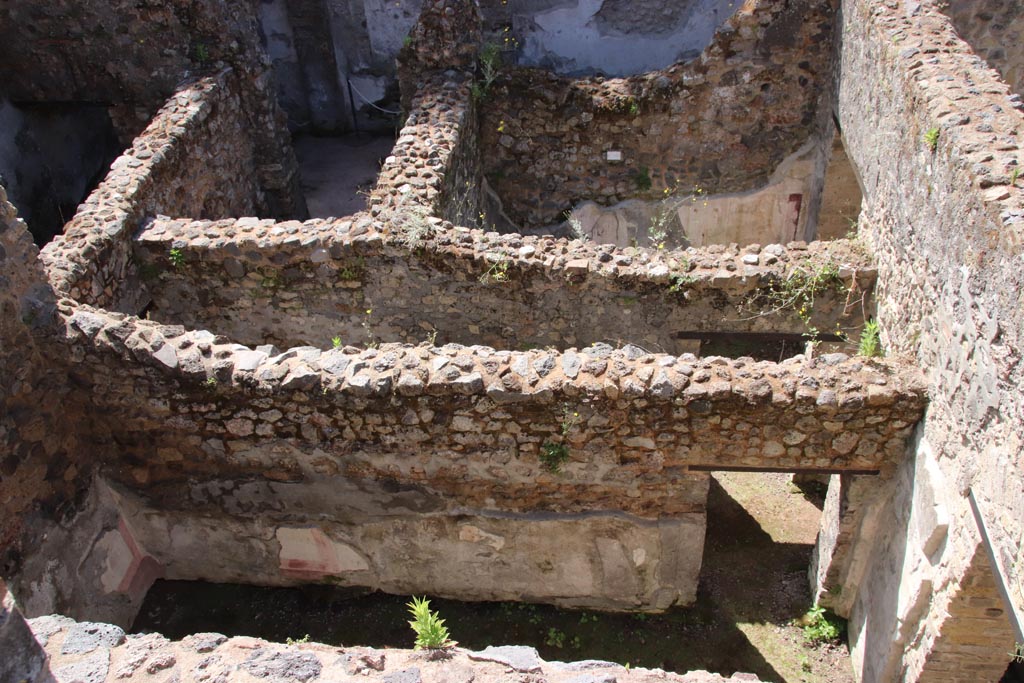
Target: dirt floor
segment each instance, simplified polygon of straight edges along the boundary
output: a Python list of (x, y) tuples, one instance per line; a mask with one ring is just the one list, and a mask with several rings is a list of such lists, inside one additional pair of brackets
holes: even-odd
[(367, 193), (375, 186), (381, 165), (394, 146), (394, 137), (358, 133), (337, 137), (300, 136), (293, 141), (299, 164), (302, 186), (311, 218), (341, 217), (350, 215), (366, 208)]
[(807, 494), (792, 483), (792, 475), (764, 473), (714, 473), (711, 485), (708, 514), (708, 531), (699, 600), (709, 600), (719, 612), (720, 629), (728, 629), (730, 624), (744, 636), (735, 638), (747, 671), (758, 675), (762, 681), (793, 683), (853, 683), (854, 679), (846, 645), (809, 647), (804, 641), (802, 627), (793, 624), (810, 606), (807, 570), (820, 519), (824, 489)]
[[(679, 672), (702, 669), (727, 675), (742, 671), (776, 683), (854, 683), (846, 646), (808, 646), (804, 641), (802, 628), (793, 624), (810, 607), (807, 568), (820, 517), (821, 495), (806, 495), (784, 474), (716, 473), (710, 485), (708, 535), (697, 604), (658, 615), (597, 613), (518, 603), (466, 603), (437, 599), (431, 600), (462, 647), (479, 650), (489, 645), (518, 644), (535, 646), (546, 660), (600, 659)], [(134, 626), (136, 631), (154, 630), (176, 639), (200, 631), (256, 636), (275, 641), (308, 637), (313, 642), (380, 647), (411, 647), (405, 604), (410, 598), (377, 593), (353, 597), (352, 592), (332, 587), (274, 588), (160, 581), (152, 589)]]

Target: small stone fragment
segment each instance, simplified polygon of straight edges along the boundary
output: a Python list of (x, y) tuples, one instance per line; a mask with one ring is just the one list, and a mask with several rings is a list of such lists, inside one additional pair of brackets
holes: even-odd
[(381, 679), (384, 683), (421, 683), (422, 679), (421, 673), (419, 668), (413, 667), (384, 675)]
[(123, 643), (126, 637), (124, 630), (115, 625), (90, 622), (81, 622), (71, 625), (68, 629), (61, 648), (61, 654), (86, 654), (100, 647), (109, 648), (115, 647)]
[(313, 679), (319, 676), (322, 670), (322, 666), (315, 654), (307, 652), (277, 651), (262, 649), (253, 653), (240, 667), (258, 678), (284, 679), (305, 682)]
[(74, 663), (58, 668), (54, 673), (56, 680), (62, 683), (105, 683), (109, 669), (110, 657), (109, 650), (105, 647), (94, 652)]
[(469, 652), (468, 656), (471, 660), (480, 661), (490, 661), (503, 664), (518, 672), (525, 673), (532, 673), (541, 671), (543, 662), (535, 648), (524, 646), (504, 646), (498, 647), (490, 646), (479, 652)]

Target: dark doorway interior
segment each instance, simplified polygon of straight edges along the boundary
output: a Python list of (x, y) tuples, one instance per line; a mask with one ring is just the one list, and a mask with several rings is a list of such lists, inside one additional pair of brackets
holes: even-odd
[(1020, 661), (1012, 661), (1009, 665), (1004, 675), (1000, 681), (1000, 683), (1024, 683), (1024, 660)]
[(73, 216), (77, 207), (104, 178), (111, 164), (123, 150), (105, 104), (73, 103), (17, 104), (0, 99), (0, 183), (6, 188), (9, 198), (27, 224), (36, 243), (41, 246), (62, 232), (64, 224)]

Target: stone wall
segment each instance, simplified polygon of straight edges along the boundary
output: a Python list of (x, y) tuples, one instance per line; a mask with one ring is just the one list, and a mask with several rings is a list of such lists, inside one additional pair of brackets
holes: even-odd
[[(154, 221), (136, 237), (136, 259), (150, 275), (151, 319), (215, 331), (241, 343), (328, 346), (336, 336), (345, 344), (391, 341), (484, 344), (506, 349), (583, 346), (599, 342), (627, 344), (676, 354), (690, 348), (695, 333), (807, 333), (807, 322), (828, 335), (839, 329), (856, 339), (865, 316), (873, 314), (873, 269), (865, 252), (855, 243), (845, 242), (692, 249), (681, 251), (621, 249), (581, 242), (483, 233), (422, 217), (422, 233), (380, 234), (389, 228), (362, 214), (343, 220), (280, 223), (250, 219), (218, 222)], [(801, 273), (812, 276), (830, 266), (838, 273), (806, 304), (779, 305), (783, 283)], [(180, 250), (177, 264), (168, 260), (171, 247)]]
[(1018, 37), (1024, 32), (1024, 7), (1013, 0), (950, 0), (942, 9), (950, 17), (957, 32), (972, 48), (978, 56), (982, 57), (990, 66), (998, 71), (1014, 92), (1024, 95), (1024, 47)]
[(53, 345), (48, 340), (47, 329), (53, 326), (53, 297), (38, 259), (38, 253), (24, 223), (17, 218), (4, 190), (0, 187), (0, 342), (0, 523), (0, 575), (10, 577), (24, 563), (24, 555), (38, 544), (51, 524), (68, 516), (88, 479), (90, 465), (80, 457), (78, 426), (81, 413), (72, 397)]
[(280, 100), (289, 117), (290, 126), (297, 131), (343, 132), (355, 128), (361, 131), (377, 129), (391, 130), (399, 117), (376, 109), (399, 110), (395, 60), (424, 3), (418, 0), (272, 0), (259, 5), (260, 26), (268, 53), (272, 60)]
[[(377, 683), (433, 683), (443, 681), (475, 681), (479, 683), (498, 683), (511, 680), (542, 680), (554, 683), (577, 683), (615, 680), (624, 683), (699, 683), (758, 682), (756, 675), (738, 673), (728, 678), (702, 671), (681, 674), (642, 668), (630, 668), (612, 662), (591, 660), (580, 662), (544, 661), (533, 647), (517, 646), (488, 647), (481, 651), (453, 648), (444, 657), (435, 653), (394, 648), (380, 649), (343, 644), (299, 643), (286, 645), (249, 637), (228, 637), (214, 633), (193, 634), (174, 642), (157, 633), (127, 635), (119, 627), (100, 623), (83, 623), (53, 615), (29, 620), (32, 632), (19, 639), (34, 650), (47, 655), (51, 663), (39, 678), (29, 678), (26, 683), (44, 683), (51, 669), (57, 681), (87, 680), (91, 683), (151, 680), (153, 676), (175, 680), (216, 680), (225, 683), (240, 683), (258, 678), (307, 682), (361, 680)], [(459, 638), (458, 626), (451, 624), (454, 638)], [(19, 628), (29, 631), (22, 620)], [(32, 642), (33, 632), (39, 644)]]
[(0, 662), (0, 680), (34, 683), (43, 680), (48, 657), (42, 647), (36, 640), (27, 623), (15, 604), (14, 599), (4, 582), (0, 579), (0, 650), (6, 654)]
[[(273, 62), (279, 97), (294, 130), (348, 130), (352, 125), (347, 81), (351, 82), (358, 128), (364, 130), (388, 123), (367, 101), (394, 110), (396, 78), (395, 61), (422, 8), (436, 5), (418, 0), (331, 0), (327, 3), (314, 0), (261, 2), (258, 15), (266, 49)], [(508, 62), (541, 67), (565, 74), (598, 73), (621, 76), (661, 68), (678, 61), (697, 57), (726, 19), (737, 11), (738, 4), (732, 0), (688, 0), (667, 5), (659, 0), (592, 0), (568, 4), (561, 0), (534, 0), (511, 3), (499, 0), (484, 0), (480, 5), (486, 42), (500, 45)]]
[[(82, 616), (90, 609), (113, 619), (129, 619), (137, 607), (126, 594), (104, 594), (101, 577), (108, 572), (108, 555), (95, 547), (104, 525), (117, 522), (96, 499), (92, 483), (96, 460), (88, 446), (88, 397), (76, 392), (67, 377), (67, 360), (53, 334), (62, 334), (55, 323), (53, 295), (24, 222), (17, 219), (0, 186), (0, 418), (0, 574), (23, 604), (41, 614), (58, 610)], [(0, 640), (20, 633), (7, 601), (0, 609)], [(6, 657), (10, 651), (0, 642), (0, 673), (20, 662)]]
[[(915, 371), (897, 360), (867, 361), (838, 354), (775, 363), (646, 354), (633, 347), (617, 351), (601, 344), (583, 350), (511, 352), (484, 347), (383, 345), (369, 349), (301, 347), (276, 355), (230, 343), (226, 338), (83, 307), (64, 307), (75, 378), (103, 404), (110, 437), (116, 437), (128, 465), (118, 468), (118, 479), (140, 485), (190, 477), (253, 474), (286, 480), (303, 476), (296, 455), (345, 453), (343, 468), (356, 478), (396, 477), (411, 483), (435, 476), (430, 485), (451, 494), (450, 505), (493, 499), (509, 510), (577, 510), (605, 507), (639, 514), (688, 509), (689, 501), (672, 493), (676, 473), (685, 489), (687, 467), (861, 470), (889, 469), (924, 407)], [(564, 477), (548, 477), (537, 458), (546, 443), (565, 443), (571, 457)], [(612, 491), (649, 491), (646, 496), (617, 498)], [(588, 494), (568, 485), (573, 481), (592, 487)], [(472, 488), (461, 488), (458, 481), (476, 481)]]
[[(873, 245), (879, 265), (879, 318), (888, 349), (915, 354), (928, 379), (931, 402), (915, 457), (929, 484), (905, 486), (892, 499), (879, 533), (861, 540), (870, 559), (851, 614), (851, 644), (864, 681), (997, 680), (1008, 663), (1007, 625), (1019, 625), (1024, 612), (1022, 539), (1024, 514), (1021, 386), (1024, 376), (1020, 359), (1022, 321), (1020, 256), (1024, 226), (1024, 193), (1010, 183), (1013, 169), (1019, 168), (1019, 133), (1024, 127), (1021, 101), (957, 36), (948, 19), (931, 3), (846, 1), (843, 7), (843, 31), (837, 112), (849, 155), (865, 188), (860, 234)], [(982, 613), (963, 613), (960, 606), (989, 570), (1013, 602)], [(919, 497), (923, 491), (947, 509), (948, 532)], [(984, 537), (968, 502), (973, 496), (991, 536)], [(996, 564), (988, 569), (975, 560), (990, 546)], [(974, 628), (957, 625), (964, 615)]]
[(343, 76), (347, 75), (348, 65), (345, 54), (336, 48), (333, 39), (333, 13), (328, 11), (328, 3), (318, 0), (300, 2), (278, 0), (258, 3), (260, 27), (264, 45), (273, 64), (278, 98), (289, 118), (289, 129), (299, 132), (329, 133), (353, 129), (352, 104)]
[(857, 542), (861, 539), (871, 538), (880, 532), (879, 521), (883, 516), (879, 509), (887, 497), (894, 494), (893, 481), (859, 475), (832, 475), (822, 513), (822, 524), (809, 568), (809, 575), (814, 603), (830, 609), (844, 618), (849, 617), (870, 550)]
[[(505, 213), (518, 225), (532, 227), (561, 222), (564, 213), (580, 201), (591, 200), (608, 205), (630, 198), (661, 198), (664, 189), (677, 187), (685, 194), (697, 186), (712, 194), (753, 190), (765, 184), (777, 167), (815, 135), (818, 100), (828, 81), (833, 19), (833, 3), (757, 0), (726, 21), (699, 59), (638, 76), (620, 79), (591, 78), (575, 80), (534, 69), (516, 68), (505, 70), (481, 102), (481, 147), (489, 151), (484, 160), (486, 177), (504, 202)], [(607, 159), (611, 151), (621, 152), (621, 162)]]
[[(1008, 620), (1002, 618), (1006, 613), (1006, 606), (984, 549), (979, 547), (973, 556), (957, 591), (947, 608), (949, 615), (936, 638), (934, 647), (921, 668), (920, 679), (938, 683), (958, 683), (971, 680), (1002, 680), (1007, 657), (1015, 651), (1016, 635)], [(1007, 656), (1002, 659), (991, 657), (990, 652), (1003, 645)]]
[[(401, 62), (411, 112), (372, 194), (370, 213), (340, 220), (280, 223), (247, 218), (229, 222), (154, 221), (138, 235), (136, 256), (150, 280), (150, 318), (216, 331), (242, 343), (326, 347), (334, 339), (356, 345), (377, 341), (482, 343), (509, 349), (551, 345), (563, 348), (610, 340), (675, 353), (694, 348), (693, 335), (703, 332), (803, 334), (810, 325), (828, 334), (840, 330), (856, 338), (865, 315), (872, 315), (872, 268), (867, 254), (855, 244), (725, 247), (667, 253), (483, 233), (454, 228), (439, 217), (470, 225), (480, 223), (485, 202), (480, 177), (481, 154), (468, 73), (439, 68), (448, 61), (467, 69), (476, 50), (472, 39), (437, 54), (438, 42), (472, 34), (480, 19), (470, 10), (446, 14), (445, 3), (435, 3), (423, 16)], [(771, 307), (765, 297), (795, 273), (813, 273), (828, 265), (838, 268), (843, 285), (836, 281), (817, 294), (804, 323), (798, 306)], [(168, 257), (172, 248), (179, 254), (173, 264)]]
[(817, 233), (818, 239), (836, 239), (845, 237), (856, 232), (862, 201), (860, 182), (846, 152), (841, 134), (837, 131), (834, 138), (830, 157), (823, 183), (820, 213), (818, 218)]
[(480, 146), (479, 123), (475, 100), (467, 86), (462, 97), (467, 104), (460, 108), (462, 118), (457, 145), (446, 170), (438, 216), (459, 226), (484, 227), (487, 223), (488, 204), (486, 196), (487, 190), (483, 175), (483, 151)]
[[(597, 510), (585, 513), (524, 513), (463, 507), (451, 512), (438, 507), (436, 498), (410, 485), (377, 486), (338, 477), (323, 477), (317, 482), (213, 479), (185, 488), (164, 488), (156, 505), (122, 489), (117, 506), (138, 545), (165, 578), (262, 585), (330, 584), (374, 589), (400, 595), (427, 594), (474, 601), (529, 601), (592, 609), (658, 611), (675, 604), (690, 604), (695, 598), (704, 542), (705, 516), (703, 509), (649, 519), (621, 512)], [(696, 475), (691, 483), (693, 498), (707, 493), (707, 476)]]
[(783, 161), (764, 186), (749, 191), (715, 195), (700, 193), (676, 193), (658, 200), (631, 199), (609, 207), (602, 207), (594, 201), (578, 204), (572, 213), (585, 237), (601, 244), (613, 244), (619, 247), (636, 246), (700, 247), (710, 245), (785, 243), (796, 240), (813, 240), (817, 235), (811, 200), (820, 190), (816, 164), (824, 164), (819, 150), (809, 143)]
[[(914, 371), (897, 362), (869, 363), (839, 355), (776, 364), (666, 356), (597, 346), (578, 352), (497, 352), (486, 347), (381, 345), (378, 349), (296, 347), (276, 356), (230, 343), (225, 338), (62, 302), (72, 382), (92, 398), (90, 448), (107, 455), (99, 465), (113, 487), (120, 522), (93, 533), (89, 554), (118, 559), (117, 546), (132, 551), (101, 577), (102, 593), (123, 593), (122, 603), (154, 576), (268, 583), (331, 581), (406, 593), (420, 591), (471, 599), (538, 599), (571, 606), (655, 610), (694, 600), (702, 552), (708, 469), (741, 468), (889, 471), (925, 405)], [(567, 547), (575, 561), (563, 563)]]
[(87, 102), (111, 105), (124, 143), (139, 133), (179, 85), (231, 66), (237, 77), (237, 92), (244, 105), (241, 109), (255, 149), (258, 182), (264, 193), (266, 215), (284, 218), (305, 217), (305, 204), (298, 186), (297, 167), (284, 116), (276, 101), (269, 64), (261, 45), (254, 5), (246, 0), (213, 1), (175, 0), (156, 4), (125, 1), (12, 0), (0, 8), (0, 78), (5, 96), (19, 103)]
[(478, 225), (483, 203), (477, 129), (470, 93), (469, 74), (452, 72), (441, 74), (415, 72), (425, 80), (416, 81), (415, 94), (410, 96), (409, 116), (382, 168), (369, 202), (371, 214), (379, 218), (384, 211), (390, 213), (391, 229), (399, 240), (414, 242), (425, 236), (431, 226), (430, 216), (441, 216), (468, 225)]
[(51, 0), (45, 3), (14, 1), (6, 3), (0, 13), (0, 77), (7, 95), (17, 102), (105, 102), (111, 104), (130, 103), (144, 110), (144, 121), (157, 110), (184, 76), (196, 75), (204, 68), (222, 60), (249, 61), (257, 34), (248, 3), (241, 0), (193, 3), (184, 0), (146, 5), (124, 0), (89, 2)]
[(115, 310), (138, 311), (147, 299), (131, 254), (131, 238), (146, 218), (159, 214), (208, 218), (250, 214), (262, 203), (255, 164), (253, 144), (243, 122), (242, 101), (233, 89), (231, 72), (227, 71), (186, 86), (170, 99), (128, 151), (115, 160), (105, 180), (93, 192), (65, 228), (64, 234), (45, 247), (42, 256), (53, 285), (60, 294)]

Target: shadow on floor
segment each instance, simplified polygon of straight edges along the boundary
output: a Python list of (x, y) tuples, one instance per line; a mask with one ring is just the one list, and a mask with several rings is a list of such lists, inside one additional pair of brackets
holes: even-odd
[(390, 135), (377, 135), (365, 133), (355, 133), (337, 137), (300, 136), (293, 141), (298, 160), (302, 187), (311, 218), (341, 217), (351, 215), (365, 209), (369, 192), (374, 188), (382, 164), (392, 150), (396, 139)]

